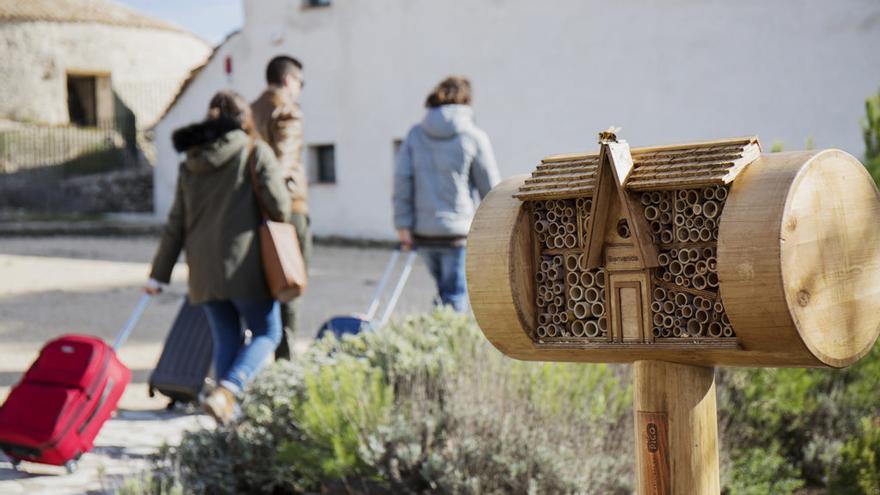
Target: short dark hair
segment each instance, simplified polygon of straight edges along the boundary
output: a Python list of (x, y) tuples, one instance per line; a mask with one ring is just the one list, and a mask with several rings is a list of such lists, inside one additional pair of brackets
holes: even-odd
[(279, 55), (270, 60), (266, 68), (266, 77), (267, 83), (280, 86), (284, 84), (285, 78), (289, 75), (300, 76), (303, 70), (303, 64), (295, 58), (287, 55)]
[(468, 105), (471, 103), (472, 95), (471, 84), (467, 77), (456, 75), (447, 77), (436, 86), (428, 96), (425, 103), (426, 107), (433, 108), (449, 104), (461, 104)]

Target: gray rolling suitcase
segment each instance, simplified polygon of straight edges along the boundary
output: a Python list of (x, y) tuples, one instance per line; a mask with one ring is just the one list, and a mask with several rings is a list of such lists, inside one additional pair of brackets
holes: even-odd
[(158, 362), (149, 379), (149, 393), (152, 398), (158, 392), (170, 398), (169, 409), (180, 403), (199, 402), (213, 359), (213, 337), (204, 311), (201, 307), (190, 305), (186, 297), (166, 339), (163, 350)]

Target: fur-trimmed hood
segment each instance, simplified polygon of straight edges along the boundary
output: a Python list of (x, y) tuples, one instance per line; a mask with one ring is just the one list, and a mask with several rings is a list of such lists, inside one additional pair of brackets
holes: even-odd
[(175, 130), (172, 135), (172, 141), (175, 148), (178, 152), (184, 152), (196, 147), (210, 143), (220, 138), (230, 131), (241, 130), (240, 124), (233, 119), (225, 118), (219, 119), (210, 119), (203, 122), (192, 124)]
[(230, 119), (212, 119), (204, 122), (187, 126), (177, 130), (173, 133), (172, 138), (176, 150), (186, 152), (186, 160), (183, 165), (193, 173), (198, 174), (210, 173), (238, 158), (241, 154), (244, 148), (248, 146), (248, 136), (240, 127), (238, 123)]

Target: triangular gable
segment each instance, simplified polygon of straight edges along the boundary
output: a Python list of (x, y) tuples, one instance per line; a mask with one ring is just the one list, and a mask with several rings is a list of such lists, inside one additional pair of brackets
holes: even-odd
[(628, 144), (624, 142), (608, 142), (602, 143), (598, 159), (591, 215), (591, 224), (586, 249), (587, 266), (591, 269), (604, 265), (603, 257), (605, 242), (605, 233), (608, 228), (609, 214), (613, 201), (620, 201), (622, 215), (630, 227), (631, 235), (641, 267), (645, 268), (658, 266), (657, 253), (648, 224), (639, 207), (626, 191), (625, 184), (633, 168), (633, 161)]

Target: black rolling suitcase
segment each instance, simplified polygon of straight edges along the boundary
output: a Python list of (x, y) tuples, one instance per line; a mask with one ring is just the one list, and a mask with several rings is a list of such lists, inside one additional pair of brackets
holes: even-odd
[(152, 398), (156, 391), (170, 398), (169, 409), (177, 403), (199, 402), (213, 359), (213, 339), (204, 310), (198, 306), (190, 305), (185, 297), (183, 304), (166, 339), (163, 350), (158, 362), (149, 379), (149, 393)]

